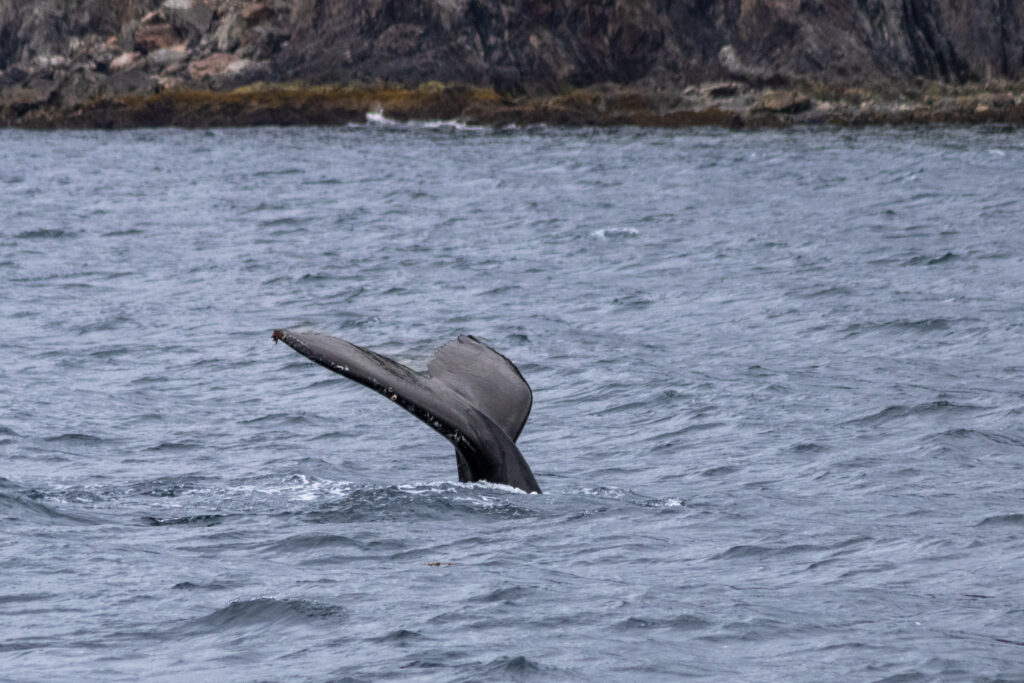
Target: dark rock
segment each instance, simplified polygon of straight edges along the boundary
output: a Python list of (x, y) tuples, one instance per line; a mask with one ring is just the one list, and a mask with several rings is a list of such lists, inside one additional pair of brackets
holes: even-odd
[(161, 6), (161, 12), (167, 17), (167, 21), (187, 37), (197, 39), (208, 31), (214, 16), (214, 11), (203, 0), (166, 0)]
[(17, 66), (13, 66), (6, 70), (0, 78), (0, 89), (7, 88), (24, 83), (30, 76), (30, 72)]
[[(298, 0), (293, 11), (293, 36), (279, 63), (290, 75), (327, 81), (384, 77), (406, 70), (402, 83), (428, 80), (540, 84), (553, 89), (608, 81), (627, 83), (649, 80), (666, 85), (731, 77), (757, 85), (779, 85), (805, 79), (852, 83), (889, 81), (921, 76), (957, 82), (969, 76), (1022, 78), (1024, 7), (1021, 3), (973, 4), (960, 8), (954, 0), (861, 0), (855, 10), (840, 2), (794, 2), (787, 0), (687, 0), (666, 4), (654, 0), (547, 3), (535, 0), (369, 0), (342, 3), (336, 0)], [(406, 63), (414, 39), (420, 56), (416, 63)]]
[(490, 73), (491, 79), (491, 85), (495, 92), (504, 97), (509, 98), (519, 97), (526, 94), (526, 90), (521, 82), (518, 70), (510, 66), (499, 66), (493, 68)]
[(189, 76), (194, 80), (200, 80), (211, 77), (219, 76), (225, 72), (233, 62), (237, 61), (239, 58), (231, 54), (223, 53), (215, 53), (205, 58), (192, 62), (188, 67)]
[(150, 52), (147, 58), (147, 62), (158, 70), (162, 70), (181, 63), (185, 61), (188, 55), (187, 50), (184, 46), (180, 45), (175, 47), (163, 48)]
[(134, 39), (134, 45), (135, 49), (145, 53), (178, 45), (182, 42), (182, 37), (174, 27), (167, 23), (142, 24), (135, 32)]
[(56, 103), (59, 98), (58, 82), (50, 78), (36, 76), (32, 76), (29, 80), (18, 86), (0, 90), (0, 106), (5, 106), (9, 108), (19, 116), (37, 108), (47, 105)]
[(787, 114), (794, 114), (806, 111), (812, 107), (813, 103), (811, 99), (796, 92), (788, 91), (779, 92), (773, 91), (767, 91), (763, 95), (755, 110)]
[(397, 23), (390, 26), (374, 41), (372, 49), (374, 58), (385, 60), (411, 56), (417, 54), (419, 47), (419, 41), (424, 32), (424, 27), (411, 23)]
[(72, 73), (59, 84), (60, 103), (64, 106), (76, 106), (94, 99), (100, 94), (107, 79), (104, 75), (91, 71), (80, 70)]
[[(229, 52), (253, 44), (251, 58), (275, 57), (274, 78), (322, 81), (393, 80), (411, 85), (431, 80), (495, 86), (503, 92), (548, 92), (606, 82), (664, 88), (731, 78), (758, 86), (810, 81), (847, 86), (905, 82), (918, 77), (951, 83), (1024, 78), (1024, 2), (962, 3), (958, 0), (860, 0), (856, 5), (836, 0), (630, 0), (296, 0), (292, 3), (264, 0), (242, 4), (223, 0), (77, 0), (0, 0), (0, 69), (40, 56), (67, 54), (72, 38), (90, 35), (132, 37), (130, 25), (145, 17), (134, 36), (138, 50), (148, 52), (185, 41), (194, 46), (216, 26), (216, 51)], [(256, 35), (252, 29), (266, 27), (271, 33)]]
[[(0, 118), (11, 122), (12, 113), (77, 106), (91, 96), (144, 95), (181, 86), (183, 76), (218, 90), (261, 80), (401, 85), (434, 103), (429, 108), (410, 107), (395, 116), (468, 112), (482, 120), (599, 123), (761, 125), (829, 121), (849, 123), (1019, 120), (1024, 112), (1010, 93), (1024, 82), (1024, 0), (964, 3), (960, 0), (560, 0), (25, 0), (0, 0), (0, 102), (8, 103)], [(363, 105), (339, 100), (317, 110), (315, 121), (348, 120)], [(303, 116), (271, 97), (250, 120), (279, 120)], [(431, 81), (489, 89), (488, 98), (472, 98), (449, 87), (428, 96), (417, 88)], [(174, 103), (167, 99), (145, 121), (173, 120)], [(188, 114), (194, 122), (202, 108)]]
[(213, 36), (215, 43), (216, 49), (220, 52), (226, 53), (235, 51), (247, 36), (247, 26), (243, 18), (238, 13), (228, 13), (221, 21)]
[(136, 70), (114, 72), (105, 83), (104, 94), (115, 95), (149, 95), (155, 93), (157, 89), (157, 81), (152, 77), (144, 72)]
[(704, 90), (709, 97), (716, 98), (732, 97), (738, 94), (740, 89), (740, 84), (732, 82), (726, 83), (715, 83), (707, 85)]
[(257, 61), (267, 60), (279, 51), (281, 45), (289, 38), (289, 34), (269, 27), (260, 26), (255, 29), (244, 34), (245, 45), (238, 51), (240, 56)]

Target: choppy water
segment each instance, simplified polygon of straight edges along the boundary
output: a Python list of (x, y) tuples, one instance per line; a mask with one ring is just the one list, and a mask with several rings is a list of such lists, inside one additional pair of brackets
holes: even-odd
[[(0, 132), (0, 679), (175, 680), (1022, 680), (1024, 668), (1024, 132), (1001, 129), (815, 130), (811, 131), (483, 130), (387, 124), (348, 128), (52, 133)], [(451, 446), (391, 403), (271, 342), (271, 329), (301, 324), (339, 335), (423, 368), (433, 349), (460, 332), (475, 333), (517, 362), (534, 389), (536, 403), (519, 444), (546, 494), (530, 496), (492, 485), (459, 485)]]

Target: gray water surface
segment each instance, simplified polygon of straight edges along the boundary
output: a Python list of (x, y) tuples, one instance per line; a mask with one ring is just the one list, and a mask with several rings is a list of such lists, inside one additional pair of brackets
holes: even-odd
[[(350, 128), (38, 133), (0, 130), (0, 680), (176, 680), (1022, 680), (1024, 667), (1024, 131), (1003, 129), (799, 130), (762, 132), (538, 129), (499, 131), (384, 123)], [(515, 361), (534, 389), (534, 410), (518, 443), (546, 493), (530, 496), (501, 486), (458, 484), (452, 447), (397, 406), (271, 342), (271, 329), (297, 325), (337, 334), (422, 370), (433, 350), (458, 333), (474, 333)]]

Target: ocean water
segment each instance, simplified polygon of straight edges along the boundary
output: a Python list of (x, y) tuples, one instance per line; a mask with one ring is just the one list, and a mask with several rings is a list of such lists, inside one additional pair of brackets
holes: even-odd
[[(740, 132), (713, 130), (476, 129), (448, 124), (398, 125), (377, 116), (365, 125), (337, 128), (0, 133), (0, 680), (434, 681), (509, 680), (1007, 681), (1024, 679), (1024, 130), (1000, 128), (829, 129)], [(270, 341), (273, 328), (299, 326), (336, 334), (422, 370), (436, 347), (460, 333), (474, 333), (515, 361), (534, 389), (534, 409), (518, 443), (545, 493), (531, 496), (496, 484), (458, 484), (452, 447), (392, 403)]]

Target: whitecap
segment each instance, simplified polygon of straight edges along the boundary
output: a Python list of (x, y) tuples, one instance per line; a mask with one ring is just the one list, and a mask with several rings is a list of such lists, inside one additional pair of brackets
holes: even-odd
[(621, 228), (604, 228), (592, 231), (591, 236), (604, 240), (637, 237), (641, 232), (634, 228), (623, 227)]

